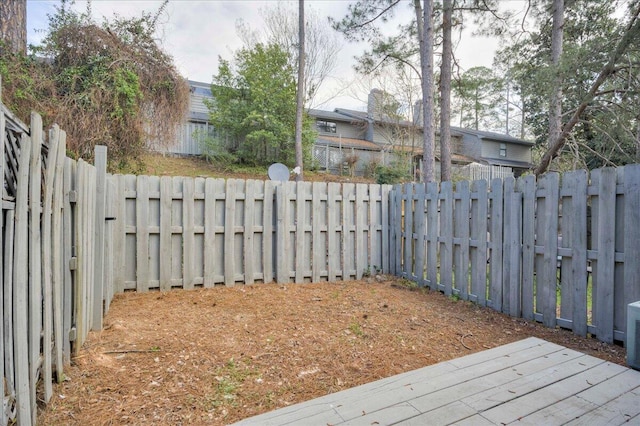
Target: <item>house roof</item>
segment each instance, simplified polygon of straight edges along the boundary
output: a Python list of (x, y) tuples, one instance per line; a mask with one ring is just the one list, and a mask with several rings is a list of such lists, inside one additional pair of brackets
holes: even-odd
[(352, 122), (354, 119), (354, 117), (344, 114), (342, 114), (336, 111), (330, 111), (315, 109), (310, 109), (308, 112), (309, 116), (320, 119), (327, 119), (337, 121), (341, 121)]
[(511, 160), (503, 159), (483, 158), (483, 160), (490, 165), (503, 166), (515, 168), (526, 169), (530, 169), (534, 166), (531, 163), (527, 162)]
[(366, 140), (349, 138), (320, 135), (316, 140), (316, 144), (320, 145), (339, 146), (346, 148), (356, 148), (365, 150), (376, 151), (381, 151), (382, 147), (376, 143), (370, 142)]
[(505, 142), (529, 146), (533, 146), (535, 142), (528, 141), (510, 136), (510, 135), (493, 132), (462, 128), (452, 126), (451, 131), (460, 134), (466, 134), (478, 137), (478, 138), (486, 140), (491, 140), (501, 142)]

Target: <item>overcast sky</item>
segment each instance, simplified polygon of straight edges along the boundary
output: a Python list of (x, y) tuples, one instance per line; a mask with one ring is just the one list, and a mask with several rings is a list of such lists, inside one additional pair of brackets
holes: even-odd
[[(236, 21), (241, 18), (255, 30), (263, 26), (259, 11), (275, 1), (237, 0), (233, 1), (213, 0), (204, 1), (186, 0), (171, 0), (161, 19), (162, 24), (161, 42), (166, 51), (170, 53), (183, 76), (192, 80), (210, 83), (218, 68), (218, 56), (231, 60), (234, 51), (243, 46), (236, 33)], [(353, 82), (357, 77), (353, 70), (354, 56), (362, 53), (367, 46), (363, 44), (352, 44), (345, 41), (338, 64), (331, 77), (324, 86), (320, 98), (327, 101), (318, 106), (324, 109), (340, 107), (364, 110), (363, 96), (350, 94), (345, 87), (354, 86)], [(463, 39), (456, 52), (465, 68), (476, 66), (491, 66), (493, 54), (498, 45), (498, 41), (485, 38), (472, 37), (469, 32)], [(162, 2), (153, 0), (93, 0), (92, 13), (97, 22), (101, 22), (103, 16), (111, 17), (114, 12), (124, 17), (139, 16), (142, 10), (154, 12)], [(28, 43), (37, 44), (43, 36), (43, 30), (47, 28), (47, 14), (55, 14), (55, 6), (60, 1), (27, 0), (27, 15)], [(349, 0), (306, 0), (305, 7), (314, 10), (321, 16), (342, 17), (346, 14)], [(412, 15), (411, 2), (407, 1), (398, 11), (396, 20), (388, 25), (389, 31), (393, 31), (399, 22), (408, 22)], [(86, 1), (76, 1), (76, 9), (85, 11)], [(297, 2), (293, 2), (291, 7), (297, 7)]]

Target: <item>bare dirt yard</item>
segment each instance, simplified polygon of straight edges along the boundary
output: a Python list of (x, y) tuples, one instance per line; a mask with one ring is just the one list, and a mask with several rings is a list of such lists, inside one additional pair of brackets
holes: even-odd
[(594, 339), (582, 339), (565, 330), (553, 330), (429, 291), (412, 289), (405, 280), (384, 277), (384, 279), (312, 284), (263, 284), (172, 292), (127, 293), (116, 296), (106, 317), (104, 331), (92, 333), (71, 367), (65, 371), (68, 380), (54, 387), (54, 397), (37, 419), (40, 425), (105, 425), (138, 424), (176, 425), (193, 424), (227, 424), (254, 415), (403, 372), (480, 351), (531, 336), (536, 336), (623, 365), (625, 352), (621, 347), (602, 344)]

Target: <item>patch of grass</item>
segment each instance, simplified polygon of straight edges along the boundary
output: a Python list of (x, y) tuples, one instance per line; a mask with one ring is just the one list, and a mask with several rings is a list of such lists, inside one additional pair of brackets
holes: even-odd
[(210, 409), (216, 408), (226, 404), (235, 406), (239, 391), (245, 381), (249, 378), (257, 375), (256, 370), (243, 361), (237, 361), (232, 358), (227, 361), (223, 367), (219, 367), (215, 373), (214, 391), (206, 396), (204, 402), (205, 408)]
[(364, 336), (364, 332), (361, 325), (356, 321), (351, 321), (353, 322), (349, 325), (349, 329), (351, 333), (358, 337), (362, 337)]

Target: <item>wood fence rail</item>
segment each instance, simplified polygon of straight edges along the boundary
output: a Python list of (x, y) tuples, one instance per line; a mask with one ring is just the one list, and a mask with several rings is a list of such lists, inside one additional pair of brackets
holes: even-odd
[(394, 225), (391, 237), (391, 268), (395, 273), (442, 292), (518, 317), (539, 321), (549, 327), (561, 326), (585, 337), (589, 332), (603, 342), (624, 341), (626, 328), (626, 305), (640, 299), (640, 164), (594, 170), (588, 175), (586, 171), (546, 174), (537, 181), (531, 176), (493, 180), (489, 185), (486, 181), (460, 182), (455, 187), (449, 182), (426, 185), (414, 184), (395, 186), (390, 195), (392, 221)]
[(310, 282), (358, 279), (371, 270), (389, 271), (387, 252), (389, 231), (388, 194), (392, 186), (384, 185), (290, 182), (201, 178), (116, 175), (111, 178), (114, 194), (111, 200), (116, 215), (112, 237), (115, 264), (124, 266), (114, 270), (114, 291), (181, 288), (190, 289), (196, 286), (212, 287), (217, 284), (232, 285), (236, 283), (273, 282)]

